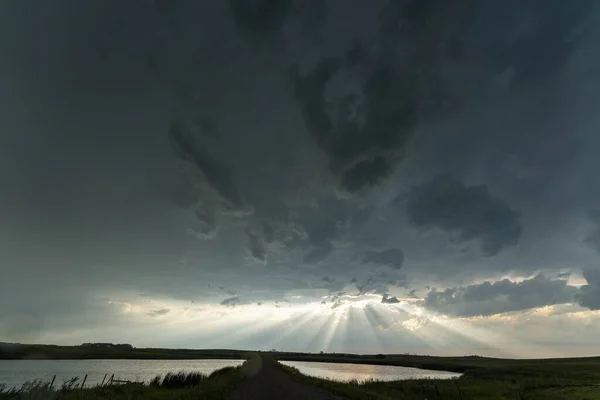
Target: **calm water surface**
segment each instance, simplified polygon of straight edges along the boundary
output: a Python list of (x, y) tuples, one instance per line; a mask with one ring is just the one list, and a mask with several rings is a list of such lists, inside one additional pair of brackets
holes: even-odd
[(106, 373), (109, 377), (114, 373), (116, 379), (148, 382), (157, 375), (162, 375), (168, 372), (187, 371), (196, 371), (207, 374), (219, 369), (229, 366), (237, 366), (242, 364), (244, 360), (0, 360), (0, 384), (4, 384), (10, 387), (20, 387), (24, 382), (32, 380), (42, 380), (51, 381), (53, 376), (56, 375), (55, 386), (59, 386), (65, 381), (77, 376), (83, 379), (86, 373), (88, 376), (85, 386), (92, 386), (101, 382)]
[(359, 364), (331, 363), (305, 362), (299, 362), (279, 361), (283, 364), (297, 368), (303, 374), (321, 378), (325, 378), (340, 381), (345, 381), (355, 379), (359, 381), (370, 380), (388, 381), (414, 379), (448, 379), (460, 377), (462, 374), (442, 371), (427, 370), (414, 368), (390, 366)]

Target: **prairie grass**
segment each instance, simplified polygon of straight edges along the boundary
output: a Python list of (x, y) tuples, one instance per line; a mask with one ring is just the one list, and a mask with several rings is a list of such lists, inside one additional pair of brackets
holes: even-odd
[(283, 365), (281, 367), (300, 381), (322, 388), (351, 400), (390, 400), (394, 399), (413, 400), (433, 399), (456, 400), (571, 400), (575, 399), (600, 400), (600, 362), (587, 359), (572, 359), (570, 363), (563, 360), (549, 360), (535, 363), (510, 363), (502, 366), (500, 360), (493, 365), (481, 366), (466, 370), (460, 378), (440, 380), (434, 379), (420, 379), (385, 382), (371, 380), (363, 381), (353, 380), (342, 382), (303, 375), (297, 368)]
[(133, 383), (113, 385), (96, 386), (82, 389), (78, 378), (73, 378), (64, 382), (60, 387), (54, 388), (50, 387), (50, 383), (38, 380), (26, 382), (19, 388), (9, 388), (5, 385), (0, 385), (0, 400), (71, 400), (146, 399), (153, 400), (222, 399), (225, 393), (233, 387), (242, 379), (241, 367), (227, 367), (220, 370), (215, 371), (209, 375), (193, 372), (180, 371), (167, 373), (163, 376), (157, 376), (147, 383)]

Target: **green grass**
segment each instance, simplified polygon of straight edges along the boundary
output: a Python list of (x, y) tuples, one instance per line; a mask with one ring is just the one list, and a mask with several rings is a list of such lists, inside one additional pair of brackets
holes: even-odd
[[(468, 362), (464, 365), (454, 359), (453, 369), (464, 368), (464, 375), (457, 379), (445, 380), (428, 379), (387, 382), (370, 381), (361, 383), (356, 381), (340, 382), (310, 377), (301, 374), (296, 368), (281, 366), (288, 372), (294, 375), (296, 379), (323, 388), (352, 400), (389, 400), (394, 399), (417, 400), (427, 399), (462, 400), (518, 400), (520, 395), (522, 400), (570, 400), (577, 399), (600, 400), (600, 359), (564, 359), (527, 361), (523, 360), (505, 360), (495, 359), (479, 360), (473, 366)], [(436, 364), (439, 370), (445, 363)], [(394, 360), (389, 360), (388, 366)]]
[(155, 377), (149, 384), (127, 384), (95, 387), (82, 389), (78, 388), (78, 379), (73, 379), (65, 383), (59, 388), (50, 388), (49, 383), (40, 381), (27, 382), (20, 389), (9, 389), (0, 385), (0, 400), (90, 400), (127, 399), (171, 400), (204, 399), (210, 400), (222, 399), (227, 391), (234, 387), (242, 378), (241, 367), (227, 367), (207, 375), (194, 372), (182, 372), (168, 373), (164, 376)]

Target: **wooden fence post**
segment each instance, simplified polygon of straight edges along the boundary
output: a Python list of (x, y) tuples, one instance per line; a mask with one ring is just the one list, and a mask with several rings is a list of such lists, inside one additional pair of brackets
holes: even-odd
[(88, 374), (86, 374), (83, 380), (81, 385), (81, 389), (83, 389), (88, 376)]
[(49, 389), (52, 389), (54, 383), (56, 378), (56, 375), (54, 375), (52, 380), (49, 386)]
[(107, 375), (106, 373), (103, 378), (102, 382), (100, 386), (104, 386), (104, 383), (106, 379)]
[(110, 382), (109, 384), (112, 385), (114, 377), (114, 373), (111, 375)]

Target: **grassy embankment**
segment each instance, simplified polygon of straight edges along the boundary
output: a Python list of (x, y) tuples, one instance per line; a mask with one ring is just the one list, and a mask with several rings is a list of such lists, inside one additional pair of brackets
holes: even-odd
[(354, 382), (342, 383), (310, 377), (301, 374), (294, 368), (282, 367), (304, 382), (327, 389), (350, 400), (424, 399), (491, 400), (600, 400), (600, 357), (586, 358), (527, 360), (500, 359), (477, 357), (438, 357), (395, 355), (358, 356), (348, 355), (285, 355), (278, 355), (279, 360), (346, 362), (406, 366), (460, 372), (464, 374), (461, 378), (450, 380), (413, 380), (390, 382)]
[(116, 399), (181, 400), (194, 399), (221, 400), (229, 390), (234, 387), (242, 378), (242, 367), (227, 367), (208, 375), (192, 372), (169, 373), (162, 377), (158, 376), (148, 383), (113, 384), (104, 386), (98, 385), (93, 387), (81, 389), (81, 383), (76, 378), (57, 387), (51, 388), (50, 383), (38, 381), (25, 383), (20, 389), (9, 389), (0, 385), (0, 400), (103, 400)]

